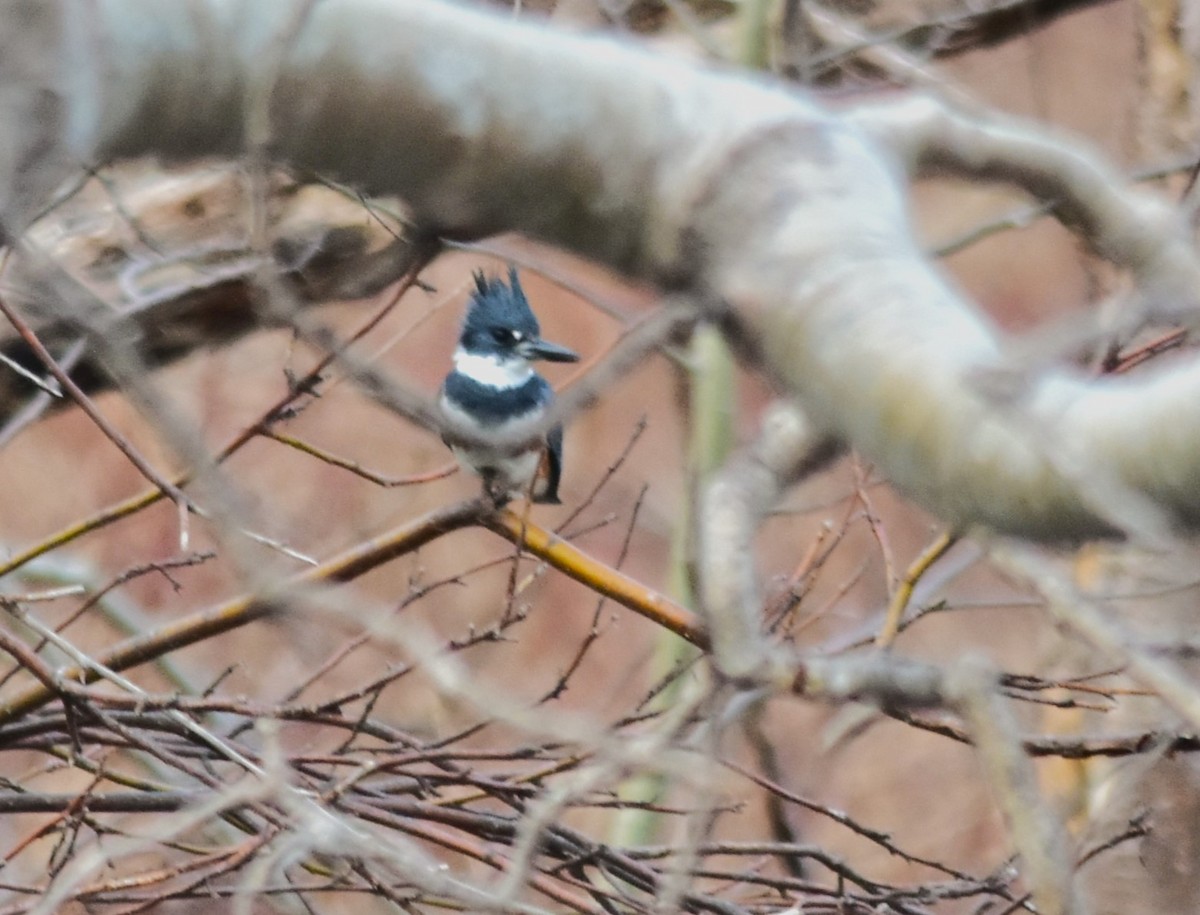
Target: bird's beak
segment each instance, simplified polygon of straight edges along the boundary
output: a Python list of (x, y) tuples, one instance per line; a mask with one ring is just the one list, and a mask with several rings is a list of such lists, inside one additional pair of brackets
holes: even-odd
[(533, 339), (522, 342), (519, 347), (521, 353), (527, 360), (543, 360), (553, 362), (578, 362), (580, 357), (573, 351), (565, 347), (539, 339)]

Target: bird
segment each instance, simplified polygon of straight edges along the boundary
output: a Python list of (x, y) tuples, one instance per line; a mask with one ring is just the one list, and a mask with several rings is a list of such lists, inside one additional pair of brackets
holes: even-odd
[(516, 268), (509, 267), (507, 284), (502, 278), (490, 278), (481, 271), (473, 273), (474, 285), (451, 368), (441, 387), (439, 404), (451, 427), (443, 436), (461, 466), (482, 478), (484, 490), (499, 506), (516, 497), (530, 497), (534, 503), (560, 504), (558, 492), (562, 468), (563, 432), (561, 425), (553, 426), (533, 448), (515, 453), (510, 448), (492, 447), (454, 440), (453, 428), (470, 430), (484, 437), (505, 433), (521, 425), (534, 423), (544, 415), (555, 398), (551, 385), (533, 369), (533, 361), (576, 362), (580, 358), (573, 350), (541, 339), (540, 326), (521, 287)]

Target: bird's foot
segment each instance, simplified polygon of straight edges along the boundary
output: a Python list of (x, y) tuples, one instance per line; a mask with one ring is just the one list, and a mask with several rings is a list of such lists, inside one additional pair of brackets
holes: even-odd
[(503, 486), (498, 485), (498, 481), (493, 476), (484, 476), (483, 481), (483, 487), (484, 493), (497, 509), (502, 508), (512, 500), (512, 495), (508, 488)]

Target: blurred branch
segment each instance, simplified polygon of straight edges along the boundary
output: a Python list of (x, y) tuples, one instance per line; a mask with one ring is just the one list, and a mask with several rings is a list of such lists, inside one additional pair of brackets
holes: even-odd
[[(1131, 733), (1103, 734), (1087, 734), (1076, 736), (1042, 735), (1025, 737), (1022, 742), (1025, 752), (1032, 757), (1056, 757), (1066, 759), (1087, 759), (1099, 757), (1117, 758), (1145, 754), (1159, 749), (1169, 753), (1194, 753), (1200, 751), (1200, 738), (1191, 733), (1161, 729)], [(944, 718), (930, 719), (902, 710), (892, 709), (889, 713), (909, 725), (964, 743), (971, 743), (969, 732), (957, 724)]]
[(926, 46), (931, 45), (937, 57), (953, 56), (973, 50), (990, 47), (1016, 39), (1024, 38), (1068, 15), (1084, 10), (1107, 5), (1114, 0), (1000, 0), (976, 8), (970, 8), (933, 18), (912, 28), (899, 38), (909, 45)]
[[(625, 272), (695, 293), (700, 301), (728, 303), (766, 373), (801, 401), (816, 428), (850, 442), (903, 489), (956, 527), (979, 524), (1026, 536), (1063, 541), (1113, 533), (1114, 525), (1078, 489), (1079, 474), (1054, 462), (1043, 429), (1058, 428), (1090, 468), (1163, 507), (1174, 522), (1200, 524), (1200, 500), (1191, 484), (1200, 456), (1200, 429), (1181, 421), (1200, 388), (1200, 370), (1194, 366), (1102, 383), (1065, 371), (1026, 379), (1020, 410), (1003, 414), (977, 380), (1003, 363), (1000, 337), (913, 249), (903, 195), (886, 150), (1022, 186), (1056, 202), (1070, 225), (1144, 281), (1156, 314), (1194, 307), (1200, 272), (1177, 215), (1147, 197), (1122, 189), (1120, 177), (1082, 147), (1038, 129), (979, 127), (924, 100), (844, 118), (827, 113), (793, 92), (671, 63), (612, 43), (581, 38), (443, 5), (393, 6), (335, 0), (317, 6), (281, 63), (272, 103), (270, 157), (344, 179), (370, 194), (399, 195), (411, 204), (418, 222), (446, 235), (478, 235), (510, 227), (601, 260)], [(95, 10), (87, 24), (89, 54), (73, 54), (53, 2), (0, 32), (23, 44), (20, 53), (0, 48), (8, 111), (35, 109), (38, 116), (11, 120), (20, 127), (0, 168), (9, 232), (25, 225), (39, 185), (44, 199), (55, 164), (66, 167), (60, 136), (74, 137), (73, 155), (97, 161), (149, 151), (174, 159), (243, 152), (244, 83), (260, 64), (259, 36), (281, 34), (291, 8), (242, 2), (181, 7), (142, 0), (115, 0)], [(487, 73), (505, 67), (506, 80), (443, 80), (465, 58)], [(59, 81), (54, 68), (59, 60), (91, 67), (89, 79)], [(570, 132), (556, 112), (562, 98), (571, 98)], [(36, 108), (43, 87), (58, 101), (54, 110)], [(152, 20), (156, 43), (135, 43)], [(46, 152), (31, 169), (32, 149)]]
[[(116, 446), (147, 480), (153, 484), (163, 495), (176, 503), (184, 520), (188, 510), (194, 508), (185, 494), (173, 483), (163, 478), (160, 474), (96, 407), (84, 391), (77, 385), (46, 348), (30, 326), (8, 305), (3, 296), (0, 296), (0, 311), (63, 390), (87, 415), (110, 441)], [(186, 524), (180, 530), (181, 551), (187, 550)]]
[(952, 668), (950, 688), (956, 705), (969, 725), (977, 753), (1005, 815), (1038, 911), (1044, 915), (1072, 915), (1081, 911), (1073, 886), (1073, 872), (1066, 833), (1050, 808), (1039, 795), (1032, 763), (1021, 746), (1015, 720), (997, 689), (996, 674), (980, 661), (968, 659)]
[(968, 109), (976, 107), (971, 97), (963, 90), (933, 68), (922, 51), (909, 49), (889, 36), (875, 36), (854, 18), (828, 6), (814, 3), (804, 5), (811, 32), (834, 50), (814, 55), (807, 65), (808, 71), (822, 74), (851, 62), (875, 72), (893, 84), (924, 89)]
[(338, 467), (384, 488), (401, 487), (425, 483), (445, 478), (457, 472), (459, 468), (457, 464), (451, 462), (432, 471), (400, 477), (391, 477), (366, 469), (357, 462), (340, 457), (295, 437), (264, 428), (260, 435), (313, 457), (325, 463)]
[(851, 119), (896, 152), (914, 175), (944, 174), (1011, 184), (1052, 205), (1054, 214), (1097, 254), (1131, 270), (1147, 300), (1146, 311), (1133, 317), (1134, 321), (1148, 314), (1162, 319), (1196, 315), (1198, 270), (1196, 253), (1189, 235), (1182, 231), (1180, 214), (1150, 197), (1129, 193), (1124, 175), (1048, 129), (1025, 124), (996, 115), (969, 117), (926, 99), (912, 98), (901, 102), (861, 107), (850, 114)]
[[(71, 317), (54, 313), (55, 290), (44, 275), (44, 263), (52, 262), (103, 301), (114, 303), (110, 317), (137, 341), (140, 358), (147, 367), (163, 366), (200, 348), (224, 345), (281, 318), (262, 306), (258, 278), (267, 260), (299, 302), (307, 304), (373, 296), (395, 282), (428, 255), (428, 248), (397, 220), (363, 219), (364, 202), (321, 184), (304, 185), (278, 178), (269, 185), (270, 251), (266, 258), (256, 253), (245, 236), (246, 188), (243, 172), (231, 166), (165, 172), (143, 168), (118, 170), (104, 183), (109, 196), (100, 201), (79, 191), (49, 208), (7, 259), (3, 275), (6, 296), (30, 313), (33, 330), (53, 354), (88, 336)], [(86, 345), (68, 372), (84, 392), (94, 394), (115, 384), (92, 345)], [(15, 414), (36, 390), (35, 383), (0, 370), (0, 422)], [(0, 357), (27, 370), (43, 371), (27, 340), (0, 332)], [(86, 213), (85, 231), (60, 232), (63, 223), (81, 220)]]
[[(307, 593), (316, 586), (348, 582), (402, 555), (406, 555), (447, 534), (471, 526), (483, 526), (601, 594), (654, 621), (704, 649), (708, 638), (699, 621), (689, 612), (626, 575), (595, 560), (544, 529), (506, 509), (495, 510), (484, 498), (453, 504), (428, 513), (377, 537), (366, 539), (348, 551), (271, 587), (266, 593), (246, 595), (209, 610), (187, 616), (153, 632), (125, 641), (98, 656), (96, 666), (56, 671), (56, 679), (88, 684), (99, 679), (99, 666), (118, 672), (290, 608), (309, 599)], [(0, 725), (14, 721), (54, 698), (54, 691), (44, 683), (0, 703)]]
[(939, 707), (957, 711), (968, 724), (971, 738), (1010, 826), (1014, 843), (1022, 856), (1038, 911), (1063, 915), (1076, 912), (1066, 835), (1038, 794), (1032, 766), (1019, 739), (1016, 724), (999, 693), (997, 677), (982, 662), (969, 658), (942, 668), (877, 654), (871, 656), (807, 659), (796, 676), (793, 688), (802, 695), (827, 701), (857, 700), (871, 703), (888, 710), (909, 710), (926, 707)]
[[(931, 15), (919, 4), (914, 11), (916, 21), (911, 25), (869, 32), (860, 26), (864, 33), (852, 42), (844, 30), (836, 41), (832, 35), (825, 38), (832, 47), (816, 55), (809, 66), (820, 71), (854, 62), (878, 68), (883, 74), (894, 75), (898, 72), (884, 55), (892, 55), (896, 58), (943, 59), (1027, 37), (1069, 14), (1109, 4), (1113, 0), (993, 0), (987, 3), (964, 5), (950, 12), (933, 11)], [(815, 15), (818, 19), (829, 16), (831, 12), (822, 4)], [(910, 69), (904, 66), (898, 71), (906, 76)]]
[[(280, 160), (410, 199), (423, 226), (462, 237), (511, 226), (656, 282), (673, 295), (560, 399), (552, 417), (496, 440), (515, 449), (602, 395), (639, 360), (703, 317), (785, 396), (767, 412), (758, 441), (712, 475), (699, 513), (701, 618), (513, 511), (478, 500), (442, 507), (322, 563), (59, 670), (15, 636), (0, 631), (0, 644), (35, 683), (0, 706), (6, 745), (89, 770), (92, 783), (61, 807), (61, 793), (0, 798), (0, 807), (61, 813), (51, 864), (29, 892), (46, 911), (70, 898), (147, 909), (166, 901), (252, 893), (369, 892), (411, 911), (449, 907), (525, 911), (524, 886), (573, 911), (755, 912), (784, 906), (917, 912), (975, 897), (1020, 908), (1008, 866), (982, 878), (901, 853), (885, 834), (753, 777), (778, 800), (827, 816), (888, 852), (935, 869), (942, 883), (893, 885), (794, 842), (735, 845), (707, 832), (739, 800), (704, 772), (728, 723), (775, 691), (836, 705), (860, 702), (975, 747), (1010, 821), (1040, 912), (1071, 908), (1066, 842), (1036, 796), (1027, 755), (1111, 755), (1196, 747), (1191, 735), (1153, 731), (1063, 739), (1020, 736), (1008, 706), (1057, 682), (1019, 683), (967, 665), (937, 667), (879, 654), (787, 655), (764, 636), (762, 583), (752, 549), (760, 523), (790, 484), (850, 444), (959, 531), (978, 525), (1064, 541), (1150, 527), (1123, 506), (1141, 499), (1169, 522), (1200, 527), (1196, 365), (1101, 382), (1072, 371), (1019, 372), (1005, 339), (914, 250), (901, 181), (929, 170), (1011, 183), (1044, 200), (1100, 253), (1132, 271), (1149, 303), (1135, 318), (1191, 316), (1200, 270), (1176, 213), (1121, 189), (1120, 177), (1073, 143), (1021, 125), (967, 119), (926, 102), (833, 115), (784, 89), (653, 59), (630, 49), (441, 5), (339, 0), (300, 4), (118, 0), (87, 6), (18, 0), (0, 14), (0, 182), (6, 233), (25, 270), (6, 277), (52, 351), (110, 333), (141, 337), (146, 367), (241, 333), (256, 320), (283, 320), (384, 404), (430, 429), (446, 429), (429, 397), (400, 385), (302, 306), (317, 299), (361, 293), (405, 268), (409, 287), (430, 250), (342, 220), (266, 244), (274, 193), (249, 202), (260, 231), (189, 252), (205, 274), (171, 285), (174, 266), (134, 200), (113, 203), (149, 254), (121, 277), (129, 288), (90, 295), (115, 313), (77, 313), (51, 280), (55, 269), (82, 283), (67, 254), (28, 224), (61, 169), (150, 151), (181, 159), (210, 154)], [(485, 527), (513, 546), (504, 624), (464, 638), (369, 632), (414, 657), (305, 705), (134, 692), (110, 698), (95, 680), (271, 615), (326, 609), (336, 586), (465, 527)], [(702, 697), (661, 710), (644, 702), (612, 724), (547, 711), (592, 644), (586, 635), (545, 700), (491, 694), (452, 653), (512, 635), (521, 556), (529, 554), (713, 655), (717, 686), (686, 668)], [(1182, 673), (1141, 651), (1054, 578), (1042, 586), (1057, 617), (1123, 662), (1195, 723), (1200, 701)], [(385, 722), (374, 703), (410, 670), (430, 677), (441, 698), (465, 699), (472, 719), (453, 736), (426, 743)], [(134, 824), (98, 825), (91, 812), (139, 808), (122, 793), (87, 808), (102, 782), (128, 778), (116, 763), (149, 759), (169, 772), (170, 801), (188, 807), (143, 839)], [(557, 823), (620, 806), (686, 817), (686, 838), (667, 851), (615, 848)], [(125, 855), (165, 852), (169, 863), (154, 872), (105, 873), (97, 884), (60, 869), (84, 827)], [(318, 367), (218, 453), (221, 461), (257, 436), (271, 438), (360, 475), (363, 468), (275, 428), (318, 383)], [(155, 490), (66, 529), (5, 563), (0, 574), (163, 498)], [(641, 772), (670, 773), (673, 796), (633, 805), (613, 792), (620, 778)], [(249, 839), (204, 829), (204, 849), (188, 844), (225, 809), (250, 806), (242, 789), (256, 791)], [(494, 878), (511, 899), (472, 891), (427, 846)], [(894, 595), (895, 620), (942, 542), (918, 559)], [(757, 56), (765, 50), (767, 2), (745, 6)], [(803, 859), (821, 863), (832, 879), (774, 869)], [(282, 720), (302, 722), (301, 751), (272, 730)], [(350, 654), (350, 646), (307, 674), (296, 696)], [(211, 712), (221, 741), (207, 741), (188, 722)], [(788, 587), (825, 560), (814, 548)], [(290, 872), (297, 861), (322, 882), (301, 885)], [(209, 789), (194, 805), (184, 789), (193, 779)], [(710, 406), (730, 395), (717, 371)], [(112, 858), (77, 855), (95, 874)], [(232, 762), (265, 777), (252, 789)], [(326, 729), (337, 737), (332, 748), (309, 740)], [(14, 372), (24, 394), (37, 385)]]
[(1026, 580), (1044, 596), (1049, 613), (1057, 621), (1081, 637), (1108, 658), (1119, 659), (1132, 677), (1152, 690), (1193, 728), (1200, 730), (1200, 691), (1184, 669), (1167, 658), (1153, 656), (1138, 645), (1118, 622), (1111, 620), (1095, 602), (1086, 598), (1042, 557), (1018, 545), (998, 545), (992, 549), (992, 558), (1000, 567)]
[(779, 401), (766, 412), (758, 441), (750, 448), (733, 458), (705, 486), (698, 515), (700, 546), (701, 602), (713, 639), (715, 662), (722, 672), (733, 678), (770, 676), (761, 618), (763, 604), (758, 571), (753, 564), (753, 540), (760, 522), (790, 484), (825, 464), (838, 453), (837, 444), (812, 427), (798, 407)]
[[(393, 295), (386, 301), (345, 340), (328, 352), (303, 376), (293, 380), (289, 390), (265, 411), (260, 419), (245, 427), (214, 456), (213, 461), (218, 464), (226, 460), (287, 415), (297, 400), (310, 394), (322, 377), (322, 373), (345, 352), (345, 348), (360, 340), (383, 320), (399, 302), (402, 296), (417, 283), (419, 274), (433, 256), (433, 249), (423, 245), (415, 254), (407, 272), (400, 280)], [(47, 538), (0, 563), (0, 579), (33, 560), (80, 537), (135, 514), (157, 503), (165, 495), (161, 489), (153, 488), (93, 514), (89, 517), (71, 524)], [(177, 476), (173, 485), (183, 488), (192, 480), (194, 471)]]
[[(482, 501), (474, 500), (450, 505), (417, 518), (381, 536), (367, 539), (348, 551), (277, 585), (270, 593), (245, 595), (218, 607), (182, 618), (161, 629), (126, 641), (97, 656), (98, 663), (114, 671), (122, 671), (183, 647), (231, 630), (287, 609), (294, 599), (303, 598), (305, 590), (314, 586), (349, 581), (382, 564), (416, 549), (447, 533), (478, 522), (486, 507)], [(45, 687), (36, 686), (0, 704), (0, 724), (14, 721), (53, 698)], [(94, 682), (100, 675), (92, 668), (57, 671), (58, 678), (84, 683)]]

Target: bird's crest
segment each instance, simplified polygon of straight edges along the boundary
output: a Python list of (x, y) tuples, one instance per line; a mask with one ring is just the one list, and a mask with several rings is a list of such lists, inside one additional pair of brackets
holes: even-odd
[(475, 289), (472, 294), (463, 330), (486, 330), (493, 327), (507, 327), (531, 337), (537, 337), (540, 333), (540, 327), (521, 287), (516, 268), (509, 267), (508, 284), (501, 277), (489, 278), (481, 269), (474, 272)]

